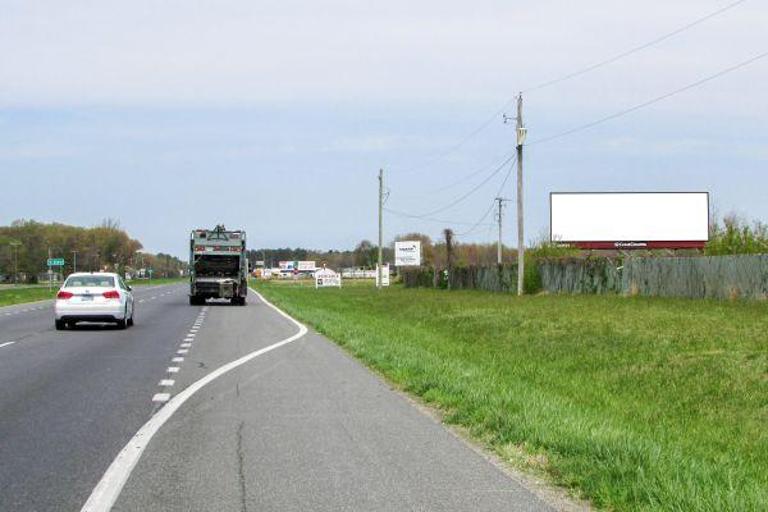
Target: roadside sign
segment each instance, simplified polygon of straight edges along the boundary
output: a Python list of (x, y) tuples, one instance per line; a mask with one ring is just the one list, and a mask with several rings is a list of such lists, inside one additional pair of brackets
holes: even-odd
[(49, 258), (47, 261), (47, 266), (51, 267), (52, 266), (64, 266), (66, 261), (62, 258)]
[(406, 266), (417, 266), (421, 265), (421, 241), (399, 241), (395, 243), (395, 266), (399, 267)]
[(315, 272), (316, 288), (325, 287), (341, 287), (341, 275), (338, 273), (330, 269), (325, 268)]

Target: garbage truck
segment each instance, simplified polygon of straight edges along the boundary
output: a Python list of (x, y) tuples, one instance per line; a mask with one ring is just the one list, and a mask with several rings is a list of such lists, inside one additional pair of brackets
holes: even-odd
[(231, 231), (218, 224), (213, 230), (203, 229), (195, 229), (190, 234), (190, 284), (189, 301), (190, 305), (203, 305), (207, 299), (229, 299), (232, 305), (245, 305), (248, 288), (247, 280), (248, 274), (248, 263), (246, 255), (246, 232), (241, 230)]

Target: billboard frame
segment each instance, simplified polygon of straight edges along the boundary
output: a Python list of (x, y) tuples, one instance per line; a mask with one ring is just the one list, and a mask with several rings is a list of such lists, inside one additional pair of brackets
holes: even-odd
[[(709, 239), (709, 233), (711, 229), (711, 204), (709, 191), (589, 191), (567, 192), (551, 192), (549, 194), (549, 236), (550, 242), (562, 245), (570, 245), (581, 249), (592, 250), (638, 250), (661, 249), (690, 249), (703, 250)], [(707, 202), (707, 240), (685, 241), (663, 240), (645, 240), (627, 241), (605, 240), (563, 241), (553, 240), (553, 230), (552, 195), (621, 195), (623, 194), (632, 195), (646, 194), (651, 195), (672, 194), (676, 195), (689, 194), (705, 194)]]

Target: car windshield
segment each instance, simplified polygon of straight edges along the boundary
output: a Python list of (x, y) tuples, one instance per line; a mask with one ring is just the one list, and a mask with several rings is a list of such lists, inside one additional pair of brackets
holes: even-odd
[(65, 283), (65, 287), (114, 287), (115, 283), (114, 278), (110, 276), (90, 275), (84, 275), (82, 276), (70, 276)]

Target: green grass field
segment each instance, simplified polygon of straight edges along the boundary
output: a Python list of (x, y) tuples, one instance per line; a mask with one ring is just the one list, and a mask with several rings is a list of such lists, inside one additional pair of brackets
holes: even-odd
[[(0, 307), (4, 306), (45, 300), (53, 298), (58, 291), (60, 285), (54, 284), (53, 291), (49, 291), (48, 287), (42, 285), (28, 286), (26, 287), (22, 285), (16, 288), (6, 288), (0, 289)], [(166, 284), (186, 282), (187, 278), (160, 278), (162, 279), (143, 280), (135, 280), (128, 282), (131, 287), (153, 285), (151, 286)]]
[(502, 294), (404, 289), (398, 286), (377, 293), (372, 285), (316, 290), (308, 287), (262, 282), (255, 285), (270, 300), (331, 338), (400, 387), (445, 412), (445, 421), (465, 428), (469, 435), (515, 466), (539, 474), (608, 510), (768, 510), (768, 303), (724, 302), (595, 296), (535, 296), (520, 298)]

